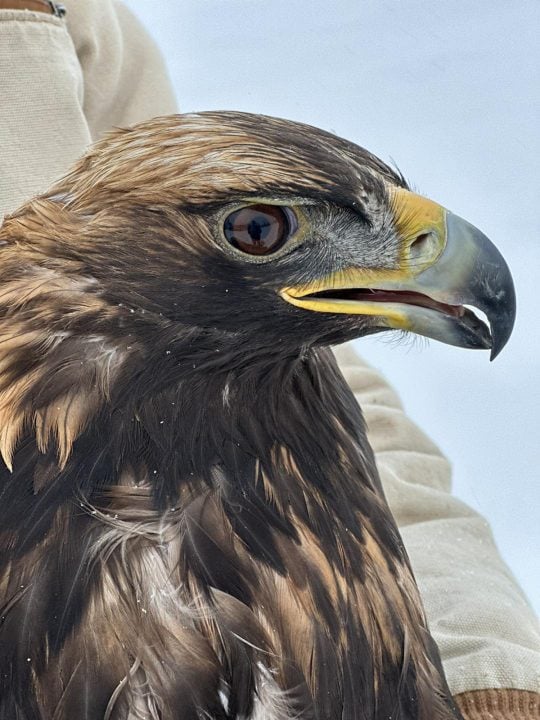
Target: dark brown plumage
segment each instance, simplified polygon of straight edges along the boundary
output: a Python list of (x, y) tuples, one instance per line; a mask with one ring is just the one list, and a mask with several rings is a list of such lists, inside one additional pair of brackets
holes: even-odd
[[(415, 230), (403, 249), (395, 192), (406, 190), (403, 179), (368, 152), (326, 133), (285, 121), (230, 112), (163, 118), (115, 132), (92, 148), (64, 180), (6, 220), (0, 231), (0, 445), (6, 466), (0, 474), (0, 720), (189, 720), (197, 718), (356, 720), (440, 720), (459, 717), (446, 685), (406, 554), (383, 494), (359, 409), (326, 346), (389, 327), (381, 315), (313, 310), (294, 305), (296, 298), (327, 302), (328, 288), (309, 296), (296, 291), (328, 276), (345, 278), (350, 268), (392, 272), (412, 261), (412, 247), (427, 254), (426, 232)], [(260, 202), (293, 208), (299, 225), (291, 241), (269, 256), (251, 257), (225, 243), (223, 221), (234, 209)], [(489, 346), (489, 332), (457, 309), (451, 319), (461, 344)]]

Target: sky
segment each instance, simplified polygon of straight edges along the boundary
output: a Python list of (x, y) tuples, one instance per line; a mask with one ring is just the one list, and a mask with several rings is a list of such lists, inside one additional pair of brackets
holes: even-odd
[(413, 187), (479, 227), (500, 249), (513, 272), (518, 298), (518, 316), (514, 334), (502, 354), (491, 364), (486, 352), (468, 351), (418, 339), (397, 344), (389, 335), (357, 341), (357, 350), (383, 372), (398, 390), (410, 416), (436, 441), (453, 463), (455, 493), (490, 520), (499, 549), (538, 612), (540, 608), (540, 351), (537, 283), (540, 270), (540, 247), (538, 214), (540, 139), (540, 46), (538, 42), (540, 3), (536, 0), (455, 0), (446, 3), (420, 0), (210, 0), (126, 0), (126, 4), (139, 16), (163, 51), (182, 111), (234, 109), (289, 118), (315, 125), (352, 140), (399, 167)]

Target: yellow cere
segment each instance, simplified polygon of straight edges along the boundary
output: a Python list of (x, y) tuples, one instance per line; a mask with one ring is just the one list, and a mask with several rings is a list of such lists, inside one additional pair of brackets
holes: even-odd
[[(401, 188), (391, 188), (389, 192), (391, 205), (394, 217), (394, 223), (401, 241), (401, 261), (402, 269), (411, 268), (410, 276), (415, 275), (433, 264), (441, 254), (446, 244), (446, 210), (438, 204), (426, 198)], [(419, 238), (424, 238), (418, 243)]]

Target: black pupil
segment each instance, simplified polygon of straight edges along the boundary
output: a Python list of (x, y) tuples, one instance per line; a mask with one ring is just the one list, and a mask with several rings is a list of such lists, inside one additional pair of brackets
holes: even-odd
[(263, 215), (259, 215), (250, 221), (247, 227), (248, 234), (253, 241), (259, 243), (264, 242), (265, 238), (267, 237), (272, 226), (270, 221)]
[(244, 207), (230, 214), (226, 219), (224, 225), (224, 234), (229, 243), (243, 252), (253, 255), (266, 255), (274, 252), (284, 245), (291, 234), (291, 223), (289, 219), (292, 213), (289, 209), (278, 206), (260, 204)]

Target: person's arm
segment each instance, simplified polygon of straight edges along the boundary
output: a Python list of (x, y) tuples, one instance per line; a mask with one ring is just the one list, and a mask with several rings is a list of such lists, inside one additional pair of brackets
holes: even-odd
[(115, 0), (66, 0), (66, 23), (82, 70), (84, 83), (82, 109), (93, 141), (114, 126), (126, 126), (156, 116), (177, 112), (176, 101), (163, 59), (157, 47), (139, 21), (125, 5)]
[(349, 345), (334, 349), (339, 364), (363, 411), (386, 495), (408, 551), (421, 592), (431, 631), (439, 647), (450, 688), (466, 717), (498, 720), (504, 718), (540, 718), (540, 629), (534, 613), (496, 549), (489, 526), (481, 516), (451, 494), (451, 468), (441, 452), (406, 415), (397, 396), (380, 374), (360, 360)]
[[(3, 0), (0, 4), (0, 217), (37, 193), (44, 190), (82, 154), (90, 142), (114, 126), (125, 126), (156, 115), (176, 112), (176, 103), (161, 56), (141, 25), (123, 5), (112, 0), (63, 0), (67, 11), (64, 19), (39, 9), (41, 0)], [(19, 9), (5, 9), (10, 4)]]

